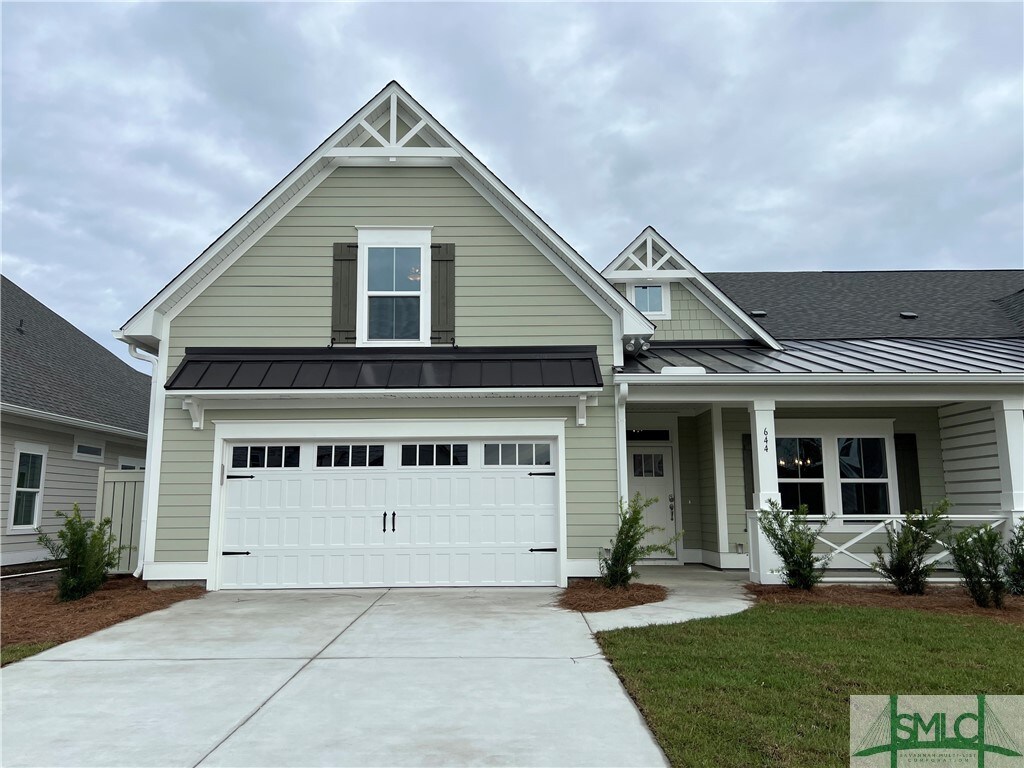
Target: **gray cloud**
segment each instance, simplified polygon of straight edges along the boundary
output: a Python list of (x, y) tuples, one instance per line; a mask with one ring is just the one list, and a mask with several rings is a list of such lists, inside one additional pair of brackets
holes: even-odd
[(843, 269), (1021, 267), (1024, 242), (1022, 69), (1024, 14), (1021, 4), (651, 4), (184, 4), (6, 4), (3, 28), (3, 270), (24, 288), (124, 357), (109, 335), (385, 82), (396, 79), (599, 268), (650, 222), (706, 271), (758, 269)]

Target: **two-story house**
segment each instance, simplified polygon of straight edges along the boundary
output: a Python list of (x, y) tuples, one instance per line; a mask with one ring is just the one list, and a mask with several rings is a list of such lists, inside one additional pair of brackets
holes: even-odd
[[(400, 86), (391, 82), (122, 326), (119, 339), (155, 356), (141, 562), (147, 580), (202, 580), (211, 588), (455, 585), (564, 585), (569, 577), (598, 575), (598, 554), (616, 532), (620, 500), (638, 492), (659, 501), (648, 509), (649, 522), (684, 534), (672, 561), (749, 569), (754, 580), (772, 581), (772, 556), (751, 525), (752, 512), (772, 501), (834, 516), (835, 541), (853, 541), (877, 518), (950, 497), (957, 512), (1010, 525), (1024, 511), (1024, 272), (704, 274), (652, 228), (646, 229), (599, 273)], [(844, 565), (859, 565), (855, 541)]]

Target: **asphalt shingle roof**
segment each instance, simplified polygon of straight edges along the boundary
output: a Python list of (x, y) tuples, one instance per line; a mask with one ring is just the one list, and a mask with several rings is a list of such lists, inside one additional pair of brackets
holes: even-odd
[[(932, 338), (1006, 338), (1024, 335), (1021, 304), (1024, 288), (1024, 270), (966, 270), (960, 271), (790, 272), (710, 273), (706, 275), (745, 311), (766, 310), (768, 316), (754, 319), (777, 339)], [(900, 312), (916, 312), (917, 320), (900, 319)]]
[(97, 423), (106, 426), (146, 433), (148, 424), (150, 377), (125, 364), (112, 353), (42, 304), (4, 276), (0, 296), (0, 399), (3, 403)]

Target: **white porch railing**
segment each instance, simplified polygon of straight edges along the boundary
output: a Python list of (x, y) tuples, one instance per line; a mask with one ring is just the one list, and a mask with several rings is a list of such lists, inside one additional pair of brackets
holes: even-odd
[[(880, 544), (885, 550), (885, 542), (881, 539), (889, 531), (896, 533), (907, 523), (905, 515), (886, 515), (888, 516), (858, 517), (855, 522), (821, 516), (807, 516), (806, 521), (814, 529), (824, 522), (828, 522), (815, 538), (828, 549), (821, 553), (831, 555), (823, 583), (880, 583), (886, 580), (871, 567), (875, 560), (872, 545), (868, 551), (853, 551), (857, 546), (874, 536), (879, 538), (871, 544)], [(1001, 532), (1005, 540), (1010, 536), (1010, 517), (1004, 512), (995, 512), (988, 514), (955, 514), (942, 517), (951, 524), (943, 538), (933, 537), (936, 550), (930, 553), (925, 562), (929, 564), (940, 562), (949, 556), (949, 542), (958, 530), (987, 525)], [(756, 511), (747, 510), (750, 551), (753, 558), (758, 543)], [(959, 575), (936, 575), (928, 580), (935, 583), (959, 583)], [(866, 571), (864, 575), (841, 574), (829, 576), (830, 571)]]

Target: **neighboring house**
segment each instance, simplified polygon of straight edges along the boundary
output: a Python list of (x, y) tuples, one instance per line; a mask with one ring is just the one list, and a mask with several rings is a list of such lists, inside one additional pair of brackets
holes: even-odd
[(77, 502), (84, 517), (94, 517), (99, 469), (142, 469), (145, 464), (150, 385), (150, 377), (133, 369), (3, 276), (0, 303), (0, 502), (4, 523), (0, 544), (0, 563), (10, 565), (45, 559), (49, 556), (37, 543), (38, 528), (52, 535), (61, 526), (55, 512), (70, 513)]
[(776, 501), (836, 514), (832, 538), (850, 540), (867, 530), (866, 519), (950, 497), (957, 512), (1006, 523), (1024, 511), (1023, 272), (703, 274), (653, 229), (645, 229), (601, 274), (586, 261), (401, 88), (393, 82), (330, 137), (124, 325), (118, 338), (158, 357), (142, 541), (145, 579), (202, 579), (211, 588), (419, 585), (565, 584), (568, 577), (598, 575), (598, 554), (616, 532), (619, 500), (637, 492), (658, 499), (647, 519), (671, 531), (686, 529), (674, 561), (747, 569), (760, 582), (776, 579), (762, 538), (749, 532), (748, 511)]

